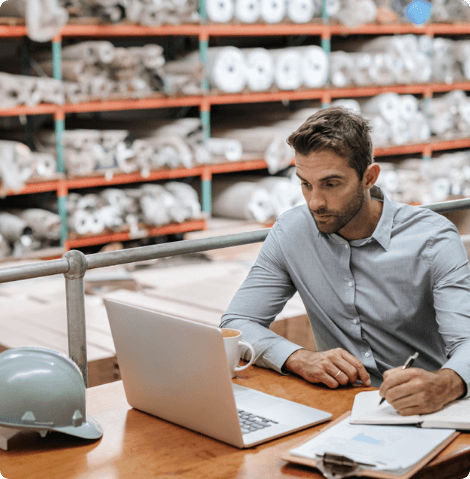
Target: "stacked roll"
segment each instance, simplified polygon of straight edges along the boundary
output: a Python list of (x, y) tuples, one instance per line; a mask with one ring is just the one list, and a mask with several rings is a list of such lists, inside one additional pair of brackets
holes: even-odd
[(433, 158), (427, 161), (416, 159), (407, 159), (397, 164), (393, 163), (379, 163), (381, 170), (377, 183), (393, 201), (414, 204), (425, 204), (445, 201), (457, 197), (468, 197), (470, 193), (470, 150), (452, 153), (447, 153)]
[(107, 23), (116, 23), (120, 21), (125, 20), (138, 24), (150, 26), (157, 26), (167, 24), (197, 23), (201, 20), (198, 11), (198, 2), (194, 0), (169, 0), (165, 2), (156, 2), (149, 0), (60, 0), (63, 5), (68, 8), (71, 16), (82, 16), (86, 17), (95, 16)]
[(208, 73), (211, 88), (226, 93), (237, 93), (242, 91), (246, 88), (252, 91), (265, 91), (274, 86), (281, 90), (292, 90), (303, 86), (309, 88), (319, 88), (326, 84), (328, 76), (328, 57), (322, 48), (317, 46), (297, 47), (270, 50), (262, 48), (248, 49), (240, 49), (233, 46), (226, 47), (215, 47), (209, 48), (207, 53), (208, 63)]
[(425, 141), (430, 138), (431, 132), (425, 115), (421, 110), (418, 100), (412, 95), (399, 95), (395, 93), (383, 93), (369, 99), (361, 100), (359, 102), (361, 106), (362, 113), (371, 120), (372, 128), (372, 139), (375, 146), (383, 146), (389, 144), (398, 145), (402, 145), (409, 142), (418, 143)]
[(51, 246), (56, 245), (60, 239), (61, 233), (61, 221), (59, 215), (44, 209), (36, 208), (28, 208), (21, 210), (14, 210), (4, 211), (0, 213), (0, 258), (6, 257), (11, 255), (16, 256), (20, 256), (28, 251), (32, 251)]
[(55, 36), (59, 35), (62, 29), (66, 24), (68, 20), (68, 14), (65, 8), (62, 8), (57, 0), (16, 0), (12, 2), (2, 2), (1, 14), (5, 17), (24, 17), (27, 30), (27, 34), (30, 39), (37, 42), (47, 42), (52, 40)]
[(49, 178), (53, 176), (57, 169), (56, 159), (52, 154), (32, 152), (25, 144), (16, 141), (0, 140), (0, 178), (1, 182), (0, 195), (1, 197), (9, 190), (15, 192), (19, 192), (25, 185), (28, 180), (33, 177)]
[(171, 223), (181, 223), (188, 220), (200, 218), (201, 210), (197, 192), (188, 184), (170, 181), (162, 185), (148, 183), (136, 188), (119, 189), (115, 188), (108, 188), (99, 193), (82, 195), (75, 193), (69, 194), (67, 206), (69, 230), (78, 235), (97, 235), (102, 234), (106, 231), (121, 231), (130, 230), (132, 235), (146, 226), (161, 226)]
[(59, 81), (52, 78), (41, 78), (0, 72), (0, 109), (11, 108), (22, 105), (32, 107), (41, 103), (64, 104), (65, 100), (65, 93), (63, 84)]
[[(112, 93), (132, 98), (142, 98), (163, 89), (162, 68), (165, 63), (162, 47), (156, 44), (149, 44), (137, 47), (116, 47), (109, 41), (87, 41), (63, 47), (62, 52), (62, 77), (66, 83), (74, 85), (66, 88), (67, 101), (72, 102), (83, 101), (83, 98), (89, 99), (107, 99)], [(53, 64), (51, 52), (47, 51), (37, 55), (41, 67), (48, 75), (52, 76)]]
[(213, 178), (213, 191), (212, 212), (214, 216), (218, 216), (238, 219), (255, 220), (262, 223), (274, 220), (279, 215), (303, 202), (300, 186), (297, 181), (287, 177), (277, 177), (273, 176), (265, 177), (233, 176), (229, 179)]

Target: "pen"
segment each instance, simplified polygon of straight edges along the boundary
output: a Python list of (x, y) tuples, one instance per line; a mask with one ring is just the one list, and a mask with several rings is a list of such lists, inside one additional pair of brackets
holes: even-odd
[[(417, 353), (416, 351), (415, 354), (414, 354), (408, 358), (402, 368), (402, 369), (406, 369), (410, 367), (417, 358), (419, 355), (418, 351)], [(385, 401), (385, 397), (384, 397), (380, 400), (379, 405), (379, 406)]]

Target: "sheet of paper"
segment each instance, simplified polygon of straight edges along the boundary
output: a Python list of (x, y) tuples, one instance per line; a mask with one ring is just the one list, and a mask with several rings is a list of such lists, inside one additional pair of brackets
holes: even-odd
[(293, 455), (319, 460), (325, 453), (341, 454), (360, 463), (373, 464), (375, 470), (393, 471), (409, 469), (450, 436), (455, 431), (450, 429), (423, 429), (415, 427), (401, 426), (352, 425), (347, 418), (326, 430), (301, 446), (289, 451)]
[(376, 391), (367, 391), (359, 393), (355, 396), (355, 398), (351, 414), (351, 423), (356, 424), (416, 424), (422, 421), (421, 416), (417, 415), (403, 417), (386, 401), (379, 406), (381, 398), (378, 390)]

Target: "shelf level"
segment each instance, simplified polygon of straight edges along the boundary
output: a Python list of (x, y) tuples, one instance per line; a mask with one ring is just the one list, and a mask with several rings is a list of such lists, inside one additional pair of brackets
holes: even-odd
[(163, 236), (207, 229), (207, 222), (203, 219), (177, 224), (171, 224), (160, 227), (148, 227), (133, 234), (129, 232), (123, 232), (111, 234), (106, 234), (95, 236), (80, 237), (66, 240), (65, 249), (68, 250), (75, 248), (97, 245), (113, 242), (117, 242), (126, 241), (148, 237), (159, 236)]

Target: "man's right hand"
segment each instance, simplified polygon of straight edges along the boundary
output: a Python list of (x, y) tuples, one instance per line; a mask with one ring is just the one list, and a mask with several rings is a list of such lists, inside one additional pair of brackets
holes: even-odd
[(348, 352), (340, 348), (330, 350), (321, 352), (314, 352), (303, 349), (296, 351), (289, 356), (285, 363), (283, 368), (285, 371), (294, 373), (302, 377), (312, 383), (322, 383), (331, 388), (336, 388), (340, 385), (345, 385), (348, 383), (355, 383), (359, 378), (365, 386), (370, 386), (370, 376), (361, 361)]

